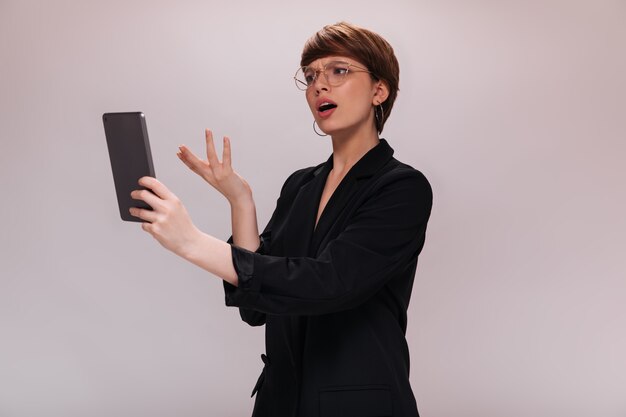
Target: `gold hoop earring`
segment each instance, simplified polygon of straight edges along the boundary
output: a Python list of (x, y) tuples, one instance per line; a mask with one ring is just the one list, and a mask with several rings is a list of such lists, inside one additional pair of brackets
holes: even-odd
[(313, 124), (313, 129), (314, 131), (317, 135), (323, 137), (328, 135), (326, 134), (320, 134), (316, 128), (316, 122), (314, 119)]

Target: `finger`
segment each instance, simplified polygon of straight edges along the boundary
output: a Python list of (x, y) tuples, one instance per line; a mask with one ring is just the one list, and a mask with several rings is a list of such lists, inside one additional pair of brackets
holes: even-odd
[(186, 159), (180, 151), (176, 153), (177, 157), (189, 168), (193, 171), (195, 172), (195, 169), (192, 163)]
[(204, 162), (188, 148), (184, 145), (180, 145), (182, 146), (179, 146), (179, 151), (178, 153), (184, 158), (188, 160), (199, 162)]
[[(166, 200), (173, 199), (177, 197), (162, 183), (155, 178), (149, 176), (145, 176), (139, 179), (139, 184), (153, 191), (154, 194), (161, 199)], [(149, 200), (143, 200), (150, 205), (154, 208)], [(159, 203), (156, 200), (155, 203)], [(150, 200), (154, 201), (153, 199)]]
[(129, 210), (130, 214), (135, 217), (139, 218), (150, 223), (154, 223), (157, 219), (157, 215), (154, 211), (136, 207), (131, 207)]
[(132, 199), (144, 202), (154, 209), (156, 210), (162, 208), (163, 204), (162, 200), (151, 191), (149, 190), (135, 190), (130, 193)]
[(219, 161), (217, 157), (216, 152), (213, 141), (213, 136), (212, 132), (207, 128), (205, 132), (206, 138), (206, 145), (207, 159), (209, 163), (215, 167), (219, 166)]
[(151, 234), (152, 234), (152, 224), (147, 222), (145, 222), (141, 224), (142, 229), (147, 232)]
[(223, 151), (223, 157), (222, 161), (225, 166), (230, 167), (231, 165), (231, 151), (230, 140), (229, 138), (225, 136), (224, 138)]
[(198, 172), (202, 168), (205, 161), (200, 160), (199, 158), (183, 145), (183, 146), (179, 147), (180, 151), (177, 154), (179, 158), (186, 165), (195, 172)]

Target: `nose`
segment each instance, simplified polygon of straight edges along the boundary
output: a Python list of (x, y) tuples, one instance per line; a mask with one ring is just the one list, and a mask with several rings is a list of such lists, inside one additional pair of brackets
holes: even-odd
[(329, 91), (329, 87), (327, 83), (326, 82), (322, 84), (316, 81), (314, 87), (315, 90), (318, 95), (323, 91), (327, 92)]

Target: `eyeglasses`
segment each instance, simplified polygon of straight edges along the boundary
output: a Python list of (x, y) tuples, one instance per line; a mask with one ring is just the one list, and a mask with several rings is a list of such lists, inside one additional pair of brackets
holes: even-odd
[(332, 61), (324, 65), (322, 69), (317, 69), (306, 66), (298, 69), (294, 77), (295, 83), (298, 89), (305, 91), (314, 84), (318, 77), (318, 73), (323, 73), (329, 85), (334, 86), (340, 85), (345, 79), (349, 72), (366, 72), (372, 74), (369, 70), (347, 62), (341, 61)]

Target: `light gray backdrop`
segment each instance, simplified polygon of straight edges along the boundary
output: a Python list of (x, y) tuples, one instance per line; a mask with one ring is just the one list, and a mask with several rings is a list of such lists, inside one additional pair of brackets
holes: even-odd
[(180, 143), (204, 153), (204, 127), (214, 128), (221, 155), (221, 135), (231, 135), (235, 169), (253, 185), (261, 229), (269, 218), (284, 180), (294, 170), (322, 162), (333, 152), (328, 138), (315, 136), (305, 98), (292, 82), (304, 41), (323, 25), (344, 19), (380, 32), (394, 45), (401, 65), (400, 94), (384, 134), (400, 159), (425, 173), (434, 188), (434, 208), (417, 274), (409, 314), (411, 381), (423, 417), (626, 416), (626, 218), (626, 142), (626, 4), (623, 0), (553, 1), (243, 1), (46, 1), (0, 0), (0, 170), (1, 174), (0, 293), (0, 417), (101, 416), (247, 416), (252, 410), (250, 392), (262, 367), (263, 329), (245, 326), (235, 309), (225, 308), (221, 281), (164, 250), (135, 224), (119, 221), (101, 117), (103, 111), (142, 111), (146, 113), (157, 176), (182, 198), (200, 229), (225, 240), (230, 234), (230, 211), (224, 198), (193, 174), (174, 155)]

